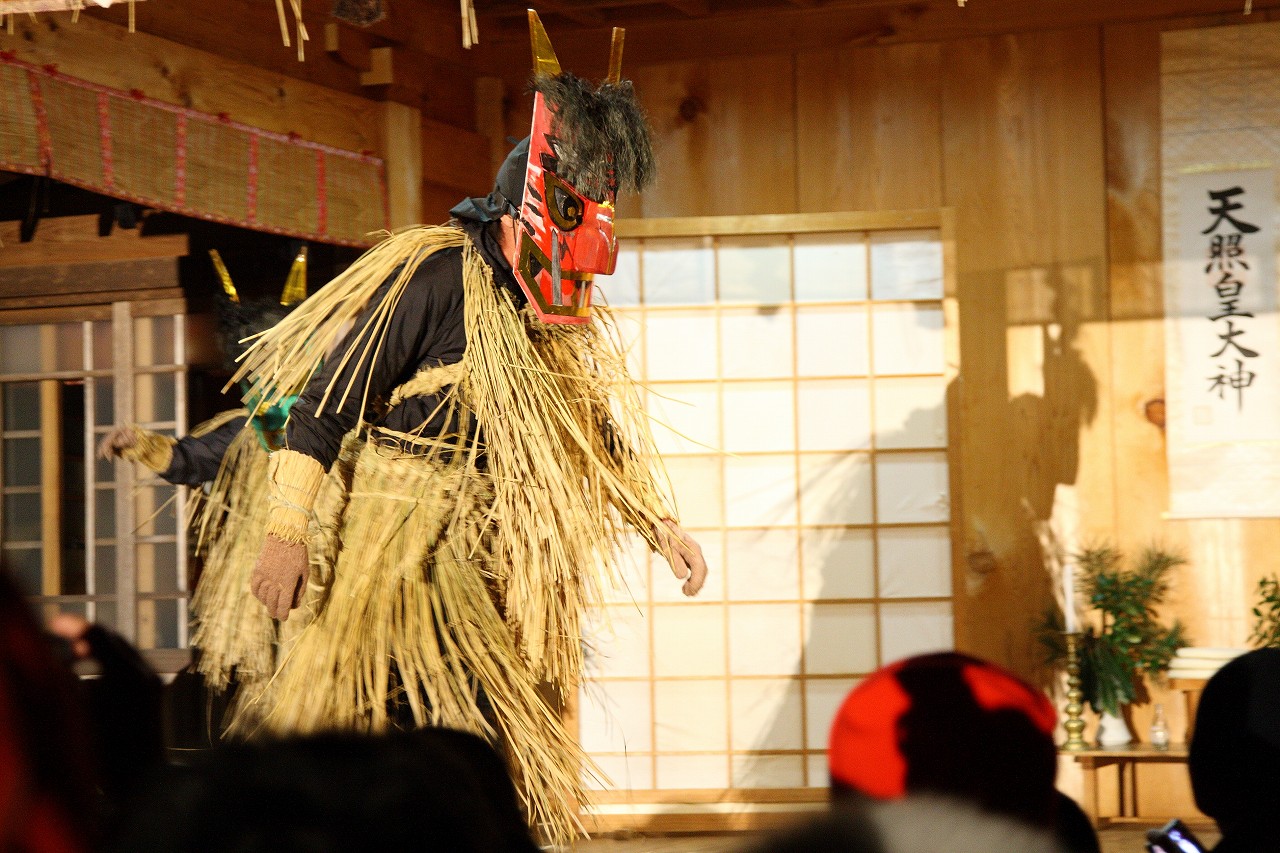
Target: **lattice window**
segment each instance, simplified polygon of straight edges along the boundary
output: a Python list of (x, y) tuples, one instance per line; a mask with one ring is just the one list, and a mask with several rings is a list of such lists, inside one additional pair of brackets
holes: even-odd
[(617, 273), (599, 286), (620, 315), (635, 375), (644, 382), (660, 448), (675, 488), (682, 523), (701, 541), (713, 574), (698, 599), (684, 599), (663, 560), (634, 547), (625, 589), (615, 591), (599, 616), (591, 651), (592, 678), (583, 688), (578, 711), (581, 743), (611, 780), (601, 784), (595, 811), (606, 825), (653, 825), (654, 815), (744, 813), (826, 798), (825, 742), (834, 709), (859, 678), (891, 659), (954, 646), (947, 388), (955, 373), (955, 329), (949, 324), (941, 214), (925, 229), (904, 230), (894, 219), (847, 216), (842, 227), (838, 217), (780, 217), (636, 223), (643, 236), (624, 241)]

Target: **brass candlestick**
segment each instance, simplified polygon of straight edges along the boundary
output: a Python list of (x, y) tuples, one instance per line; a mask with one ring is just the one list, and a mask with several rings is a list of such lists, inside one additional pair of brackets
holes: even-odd
[(1080, 751), (1086, 749), (1087, 745), (1083, 738), (1085, 723), (1082, 717), (1083, 712), (1079, 652), (1080, 632), (1066, 632), (1067, 658), (1066, 666), (1067, 678), (1067, 704), (1065, 708), (1066, 716), (1064, 726), (1067, 736), (1062, 748), (1069, 751)]

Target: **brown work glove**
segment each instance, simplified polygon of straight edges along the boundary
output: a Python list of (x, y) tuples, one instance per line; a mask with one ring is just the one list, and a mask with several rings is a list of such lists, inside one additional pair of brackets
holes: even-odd
[(705, 582), (708, 570), (700, 545), (672, 519), (663, 519), (653, 527), (654, 536), (659, 545), (658, 552), (667, 560), (676, 578), (684, 580), (682, 591), (687, 596), (695, 596), (700, 590)]
[(268, 533), (250, 580), (251, 592), (265, 605), (270, 616), (278, 620), (286, 620), (291, 609), (299, 606), (306, 586), (310, 568), (307, 545), (303, 542), (290, 542)]
[(307, 529), (316, 495), (325, 475), (323, 468), (315, 459), (292, 450), (280, 450), (271, 453), (268, 471), (268, 501), (270, 505), (266, 526), (266, 538), (250, 580), (251, 591), (266, 607), (270, 615), (277, 620), (285, 620), (291, 609), (300, 605), (309, 574), (309, 561), (306, 541)]
[(140, 463), (155, 473), (162, 473), (167, 470), (172, 462), (175, 439), (158, 433), (135, 426), (114, 427), (104, 436), (97, 448), (98, 456), (103, 459), (121, 458)]

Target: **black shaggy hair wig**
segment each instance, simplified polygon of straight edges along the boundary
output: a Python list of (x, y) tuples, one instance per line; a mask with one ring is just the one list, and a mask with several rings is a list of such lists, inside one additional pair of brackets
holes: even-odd
[(597, 87), (565, 71), (555, 76), (539, 75), (532, 80), (531, 88), (542, 95), (555, 113), (555, 129), (561, 158), (558, 169), (583, 194), (597, 200), (604, 198), (613, 183), (621, 190), (638, 191), (651, 183), (656, 169), (650, 130), (646, 117), (635, 96), (631, 82), (603, 83)]
[(224, 358), (224, 368), (233, 372), (237, 368), (236, 359), (251, 345), (251, 341), (242, 342), (251, 336), (271, 328), (286, 316), (292, 309), (268, 298), (251, 299), (235, 303), (224, 296), (218, 299), (219, 322), (218, 339)]

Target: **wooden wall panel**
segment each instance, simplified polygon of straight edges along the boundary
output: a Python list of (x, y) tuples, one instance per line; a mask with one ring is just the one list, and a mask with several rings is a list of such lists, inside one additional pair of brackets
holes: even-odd
[(854, 210), (891, 210), (936, 208), (942, 205), (941, 48), (939, 44), (915, 44), (878, 48), (857, 48), (801, 54), (796, 59), (798, 208), (803, 212)]
[(962, 470), (965, 541), (954, 544), (964, 550), (970, 570), (957, 596), (957, 637), (960, 647), (1032, 675), (1041, 657), (1030, 640), (1030, 625), (1052, 595), (1037, 533), (1052, 515), (1056, 486), (1074, 487), (1086, 533), (1109, 534), (1112, 524), (1111, 433), (1106, 398), (1098, 389), (1110, 372), (1106, 326), (1106, 287), (1099, 33), (1095, 28), (950, 42), (942, 46), (944, 204), (955, 208), (961, 339)]
[(781, 213), (796, 212), (796, 156), (794, 63), (790, 55), (740, 60), (676, 63), (637, 70), (632, 79), (654, 127), (658, 174), (655, 185), (645, 192), (636, 212), (627, 215), (679, 216)]

